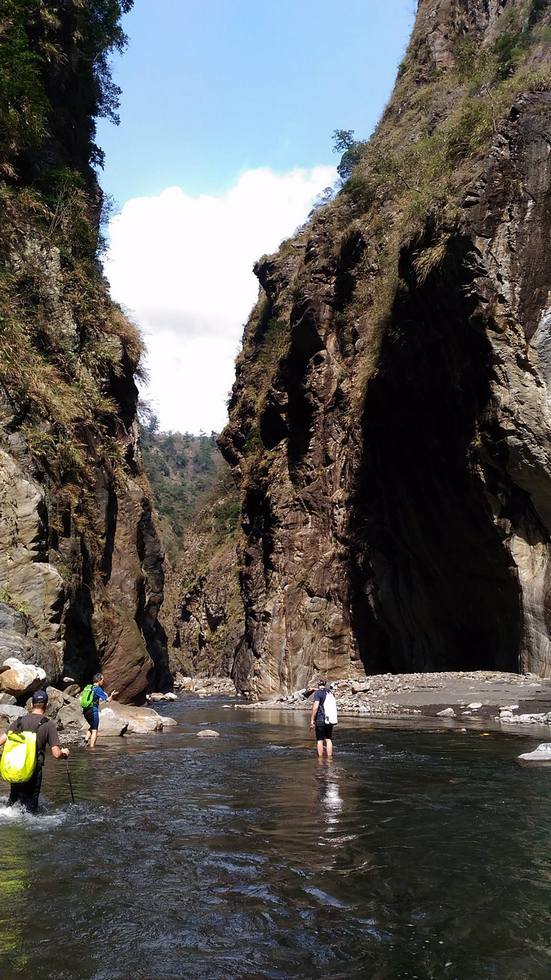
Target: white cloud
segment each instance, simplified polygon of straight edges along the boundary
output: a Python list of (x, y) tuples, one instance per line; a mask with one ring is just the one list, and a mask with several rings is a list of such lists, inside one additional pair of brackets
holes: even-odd
[(191, 197), (178, 187), (170, 187), (155, 197), (131, 199), (110, 223), (110, 244), (104, 265), (113, 297), (134, 315), (144, 334), (148, 349), (149, 390), (145, 392), (160, 420), (160, 428), (194, 432), (220, 430), (226, 422), (226, 398), (233, 382), (235, 360), (244, 324), (257, 295), (258, 284), (252, 272), (253, 262), (264, 253), (271, 252), (304, 220), (317, 194), (336, 179), (334, 167), (320, 166), (309, 170), (301, 169), (279, 175), (265, 168), (246, 171), (224, 195)]

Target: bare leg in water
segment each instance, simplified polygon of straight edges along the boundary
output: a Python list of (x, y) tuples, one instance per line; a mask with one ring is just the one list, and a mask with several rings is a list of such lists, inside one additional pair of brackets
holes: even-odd
[(326, 752), (328, 758), (332, 757), (333, 749), (332, 740), (328, 738), (324, 739), (317, 739), (317, 753), (319, 758), (322, 758), (324, 754), (324, 745)]

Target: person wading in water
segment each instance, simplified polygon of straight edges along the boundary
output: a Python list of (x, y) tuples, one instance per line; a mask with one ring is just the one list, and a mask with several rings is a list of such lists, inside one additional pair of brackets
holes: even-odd
[(99, 705), (100, 701), (110, 702), (119, 692), (114, 690), (109, 696), (103, 688), (104, 678), (102, 673), (99, 672), (94, 675), (91, 696), (92, 704), (83, 711), (84, 717), (89, 726), (89, 730), (85, 737), (86, 744), (89, 744), (90, 748), (94, 748), (97, 740), (98, 734), (100, 715)]
[[(8, 732), (31, 732), (36, 733), (36, 765), (30, 778), (25, 782), (11, 783), (7, 807), (19, 803), (25, 807), (29, 813), (33, 813), (37, 811), (42, 779), (42, 772), (45, 759), (46, 746), (50, 746), (52, 756), (56, 759), (69, 758), (69, 748), (61, 748), (57, 728), (53, 721), (45, 717), (48, 696), (45, 690), (37, 690), (32, 696), (32, 707), (30, 712), (20, 718), (9, 728)], [(0, 737), (0, 747), (7, 742), (7, 735), (3, 733)]]
[(323, 757), (324, 751), (324, 744), (328, 759), (332, 756), (333, 750), (332, 739), (333, 729), (333, 725), (326, 722), (324, 704), (331, 687), (325, 679), (320, 679), (318, 683), (318, 689), (315, 694), (312, 709), (310, 724), (311, 729), (315, 728), (317, 744), (317, 751), (319, 758)]

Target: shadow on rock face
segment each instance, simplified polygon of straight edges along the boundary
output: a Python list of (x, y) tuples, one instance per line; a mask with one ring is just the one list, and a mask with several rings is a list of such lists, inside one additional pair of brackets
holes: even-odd
[(355, 543), (352, 572), (354, 623), (364, 662), (368, 670), (517, 669), (521, 616), (519, 592), (511, 557), (504, 547), (491, 512), (480, 472), (476, 447), (493, 425), (490, 386), (493, 351), (478, 316), (478, 298), (473, 287), (477, 258), (468, 239), (458, 235), (450, 240), (442, 265), (421, 283), (416, 275), (411, 251), (401, 254), (401, 283), (383, 342), (378, 373), (369, 383), (363, 418), (363, 466), (351, 524), (351, 536)]

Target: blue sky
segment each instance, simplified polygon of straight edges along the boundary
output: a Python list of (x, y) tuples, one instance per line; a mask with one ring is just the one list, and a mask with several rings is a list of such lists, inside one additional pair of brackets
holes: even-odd
[(110, 224), (110, 245), (105, 264), (113, 296), (129, 310), (142, 329), (147, 344), (150, 381), (146, 394), (164, 430), (219, 431), (226, 421), (225, 401), (233, 380), (233, 366), (243, 328), (258, 289), (251, 267), (260, 254), (272, 251), (304, 221), (318, 192), (334, 181), (337, 158), (332, 152), (332, 131), (338, 128), (355, 130), (358, 139), (369, 136), (390, 95), (413, 22), (415, 0), (350, 0), (340, 9), (327, 0), (138, 0), (124, 22), (130, 45), (114, 62), (114, 79), (122, 89), (119, 128), (101, 121), (97, 139), (107, 156), (101, 184), (122, 209)]
[(370, 134), (387, 100), (410, 33), (415, 7), (413, 0), (348, 0), (341, 8), (328, 0), (138, 0), (124, 22), (130, 43), (122, 58), (115, 58), (115, 79), (122, 89), (120, 128), (101, 122), (97, 139), (107, 154), (102, 186), (122, 204), (130, 197), (157, 192), (176, 183), (191, 193), (223, 191), (241, 171), (267, 165), (278, 171), (333, 162), (331, 134), (335, 128), (355, 129), (360, 138)]

